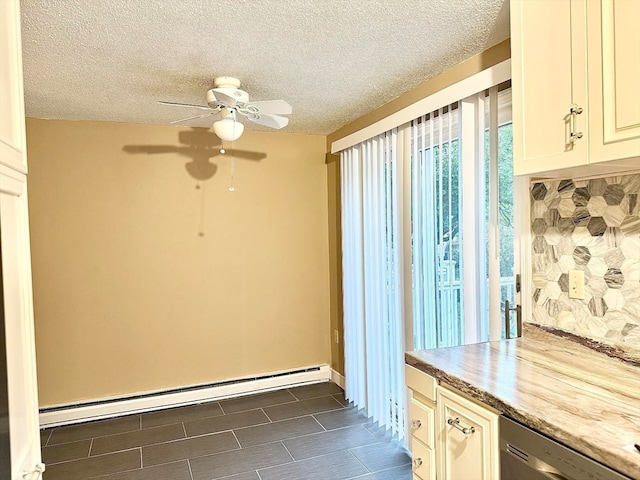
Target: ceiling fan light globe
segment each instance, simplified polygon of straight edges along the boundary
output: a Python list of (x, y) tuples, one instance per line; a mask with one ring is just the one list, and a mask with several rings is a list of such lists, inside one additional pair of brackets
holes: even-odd
[(213, 123), (213, 129), (216, 135), (221, 139), (225, 141), (234, 141), (238, 139), (242, 134), (244, 130), (244, 126), (242, 123), (238, 122), (231, 118), (224, 118)]

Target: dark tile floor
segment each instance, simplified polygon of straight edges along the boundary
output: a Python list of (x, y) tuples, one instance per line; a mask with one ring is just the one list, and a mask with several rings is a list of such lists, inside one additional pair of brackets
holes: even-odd
[(182, 407), (77, 425), (49, 429), (41, 431), (43, 461), (48, 465), (43, 480), (82, 480), (98, 478), (102, 480), (329, 480), (412, 480), (410, 459), (407, 454), (345, 401), (342, 390), (335, 384), (327, 382), (204, 404)]

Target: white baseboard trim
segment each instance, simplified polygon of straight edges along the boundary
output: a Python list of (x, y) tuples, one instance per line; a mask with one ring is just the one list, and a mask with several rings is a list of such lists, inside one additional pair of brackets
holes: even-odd
[(290, 372), (275, 372), (256, 377), (243, 378), (227, 380), (208, 386), (202, 386), (186, 387), (169, 391), (145, 392), (124, 398), (110, 398), (93, 401), (88, 404), (63, 405), (42, 409), (39, 416), (41, 428), (53, 427), (115, 417), (119, 416), (199, 403), (224, 399), (242, 395), (265, 392), (283, 388), (327, 381), (333, 379), (333, 374), (328, 365), (321, 365), (316, 367), (308, 367), (294, 370)]
[(331, 381), (332, 381), (338, 385), (344, 390), (345, 390), (345, 377), (334, 369), (331, 369)]

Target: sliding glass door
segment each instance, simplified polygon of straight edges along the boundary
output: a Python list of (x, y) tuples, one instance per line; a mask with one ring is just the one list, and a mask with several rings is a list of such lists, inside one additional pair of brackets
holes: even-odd
[(461, 162), (459, 134), (460, 114), (459, 104), (455, 103), (419, 118), (412, 123), (411, 182), (411, 212), (412, 264), (412, 295), (414, 348), (423, 349), (452, 346), (462, 344), (464, 336), (462, 284), (460, 168)]
[(421, 349), (444, 347), (504, 338), (504, 299), (515, 305), (515, 276), (518, 251), (515, 247), (510, 88), (506, 85), (502, 88), (497, 87), (436, 110), (413, 121), (411, 127), (411, 217), (410, 226), (411, 244), (412, 348)]

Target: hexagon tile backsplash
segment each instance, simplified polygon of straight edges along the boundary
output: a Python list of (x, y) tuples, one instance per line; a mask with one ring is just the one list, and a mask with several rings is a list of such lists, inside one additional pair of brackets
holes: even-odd
[[(640, 174), (585, 180), (563, 180), (532, 183), (530, 191), (531, 199), (533, 286), (533, 323), (561, 328), (577, 335), (640, 347)], [(585, 300), (568, 298), (569, 285), (568, 276), (570, 270), (582, 270), (585, 278)]]

